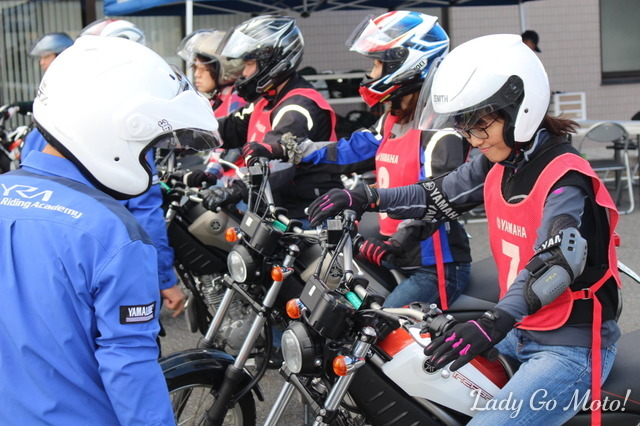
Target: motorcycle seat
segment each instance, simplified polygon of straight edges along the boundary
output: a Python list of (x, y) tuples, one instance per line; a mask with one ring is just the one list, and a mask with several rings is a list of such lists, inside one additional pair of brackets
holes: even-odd
[[(602, 388), (602, 400), (607, 396), (610, 401), (619, 400), (625, 412), (630, 412), (640, 414), (640, 377), (638, 365), (638, 353), (640, 353), (640, 330), (636, 330), (622, 336), (617, 343), (617, 354), (613, 366), (609, 375)], [(625, 399), (630, 389), (630, 393), (625, 404)]]
[[(489, 257), (472, 263), (469, 282), (466, 288), (458, 298), (449, 305), (448, 311), (452, 313), (457, 319), (462, 320), (473, 319), (472, 317), (478, 312), (482, 312), (494, 308), (499, 299), (499, 290), (497, 268), (493, 258)], [(463, 317), (459, 318), (456, 312), (471, 312), (472, 314), (470, 318)]]

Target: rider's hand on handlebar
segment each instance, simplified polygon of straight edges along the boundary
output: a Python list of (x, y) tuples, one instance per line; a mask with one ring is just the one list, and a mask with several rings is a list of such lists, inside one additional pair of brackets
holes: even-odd
[(477, 320), (473, 320), (457, 324), (442, 336), (433, 340), (424, 350), (425, 355), (431, 356), (430, 364), (436, 368), (442, 368), (450, 362), (454, 361), (450, 368), (451, 371), (455, 371), (486, 350), (492, 347), (504, 338), (516, 323), (515, 319), (505, 312), (499, 309), (495, 309), (486, 312)]
[(403, 254), (405, 250), (400, 245), (397, 241), (390, 239), (385, 241), (375, 238), (365, 240), (360, 249), (360, 254), (370, 263), (380, 266), (383, 260), (389, 261), (391, 256), (395, 257)]
[(332, 189), (324, 195), (315, 199), (308, 207), (310, 223), (310, 227), (315, 227), (321, 224), (325, 219), (335, 216), (346, 209), (350, 209), (354, 211), (359, 219), (365, 211), (377, 210), (378, 192), (373, 188), (366, 185), (362, 185), (352, 190), (340, 189)]
[(270, 160), (274, 159), (283, 158), (284, 155), (284, 151), (282, 147), (279, 143), (255, 142), (249, 142), (243, 146), (242, 153), (248, 166), (253, 165), (257, 160), (257, 158), (262, 157), (266, 158)]
[(224, 188), (222, 187), (215, 187), (201, 191), (200, 194), (203, 200), (202, 205), (209, 210), (215, 211), (219, 207), (230, 204), (235, 204), (247, 198), (248, 194), (248, 187), (240, 180), (234, 180), (229, 187)]
[(169, 179), (182, 183), (189, 187), (206, 187), (215, 185), (217, 181), (217, 178), (214, 174), (200, 170), (176, 170), (171, 173)]

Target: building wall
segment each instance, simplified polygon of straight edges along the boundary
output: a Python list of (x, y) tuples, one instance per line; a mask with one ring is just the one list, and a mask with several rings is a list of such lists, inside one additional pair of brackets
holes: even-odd
[[(522, 8), (527, 29), (535, 29), (540, 35), (541, 59), (548, 72), (552, 90), (570, 92), (586, 92), (587, 114), (588, 119), (628, 119), (640, 109), (640, 84), (602, 85), (600, 75), (601, 65), (599, 19), (599, 0), (539, 0), (523, 3)], [(384, 9), (368, 10), (317, 12), (304, 19), (293, 13), (304, 35), (306, 44), (302, 67), (311, 66), (319, 72), (329, 71), (340, 72), (369, 69), (372, 62), (363, 56), (348, 51), (344, 43), (357, 24), (368, 15), (385, 13)], [(448, 30), (454, 47), (472, 38), (493, 33), (520, 33), (520, 7), (514, 6), (455, 7), (448, 9)], [(27, 41), (15, 42), (15, 30), (9, 35), (6, 20), (4, 28), (4, 53), (12, 49), (27, 49), (40, 32), (65, 31), (74, 36), (80, 31), (79, 14), (80, 2), (66, 1), (39, 6), (34, 16), (33, 27)], [(172, 63), (181, 63), (174, 51), (184, 34), (183, 17), (125, 17), (140, 26), (146, 34), (149, 46)], [(9, 102), (15, 96), (24, 96), (35, 91), (39, 77), (37, 63), (24, 55), (20, 55), (21, 65), (14, 71), (5, 68), (4, 79), (11, 75), (10, 82), (3, 81), (4, 102)], [(249, 18), (249, 14), (194, 16), (193, 29), (208, 28), (227, 29)], [(439, 16), (443, 11), (437, 8), (415, 10)], [(14, 78), (20, 67), (27, 77), (19, 80)], [(19, 87), (20, 94), (8, 90), (8, 84)], [(76, 3), (77, 12), (61, 8)], [(64, 28), (52, 28), (52, 22), (64, 23)], [(98, 18), (102, 13), (102, 3), (97, 2)], [(341, 110), (363, 106), (354, 105), (340, 106)], [(25, 37), (21, 30), (18, 36)], [(52, 6), (56, 9), (44, 10)], [(5, 57), (7, 63), (12, 59)]]
[[(552, 91), (579, 92), (586, 92), (587, 118), (591, 120), (609, 119), (620, 120), (629, 120), (636, 112), (640, 111), (640, 84), (601, 85), (601, 74), (599, 0), (541, 0), (523, 3), (526, 28), (536, 30), (540, 37), (539, 48), (543, 51), (538, 55), (548, 71)], [(520, 33), (519, 6), (492, 6), (490, 7), (469, 7), (451, 8), (450, 15), (451, 28), (450, 32), (454, 47), (472, 38), (487, 34), (504, 32), (509, 33)]]

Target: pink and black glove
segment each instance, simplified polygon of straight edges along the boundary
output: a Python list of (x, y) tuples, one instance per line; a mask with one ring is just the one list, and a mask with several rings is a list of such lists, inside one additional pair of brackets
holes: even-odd
[(370, 263), (380, 266), (383, 260), (389, 261), (391, 257), (399, 256), (403, 254), (404, 250), (397, 241), (392, 239), (384, 241), (379, 239), (373, 239), (365, 240), (360, 249), (360, 254)]
[(279, 143), (253, 142), (249, 142), (242, 147), (242, 155), (244, 156), (246, 164), (249, 166), (253, 165), (259, 157), (267, 158), (269, 160), (284, 158), (284, 151), (282, 147)]
[(442, 336), (435, 339), (425, 348), (424, 354), (431, 357), (429, 364), (436, 368), (441, 368), (453, 361), (449, 371), (455, 371), (486, 350), (492, 347), (504, 338), (516, 323), (515, 319), (505, 312), (499, 309), (495, 309), (486, 312), (477, 320), (473, 320), (457, 324)]
[(377, 209), (378, 195), (377, 190), (366, 185), (362, 185), (353, 190), (339, 189), (332, 189), (324, 195), (317, 198), (310, 204), (308, 208), (310, 223), (311, 228), (320, 225), (326, 218), (333, 217), (347, 209), (353, 210), (359, 219), (366, 210), (372, 211)]

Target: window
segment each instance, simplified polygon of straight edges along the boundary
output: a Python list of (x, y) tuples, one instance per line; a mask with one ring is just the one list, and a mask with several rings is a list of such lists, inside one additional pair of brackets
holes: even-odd
[(601, 53), (602, 75), (602, 84), (610, 84), (635, 83), (640, 82), (640, 27), (638, 23), (640, 19), (640, 2), (636, 0), (600, 0)]

